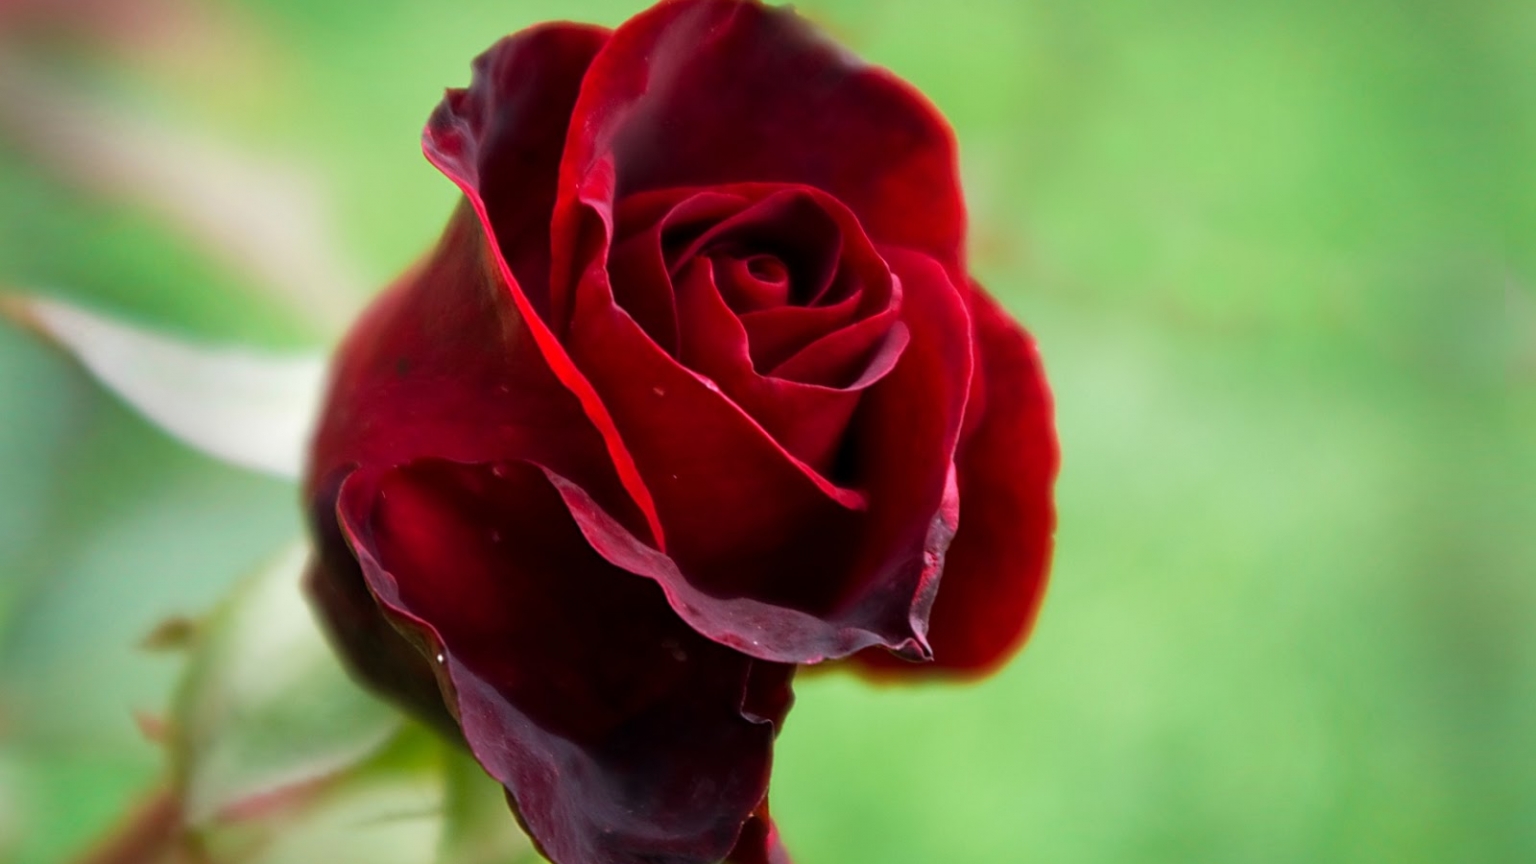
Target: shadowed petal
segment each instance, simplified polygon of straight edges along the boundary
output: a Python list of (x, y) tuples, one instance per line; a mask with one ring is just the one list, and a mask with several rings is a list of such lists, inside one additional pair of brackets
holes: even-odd
[[(562, 204), (557, 209), (556, 237), (572, 237), (580, 218), (568, 210), (583, 193), (584, 179), (604, 160), (611, 160), (619, 197), (652, 189), (746, 182), (790, 182), (818, 187), (850, 206), (876, 244), (906, 246), (935, 257), (958, 284), (963, 275), (964, 210), (958, 186), (953, 132), (918, 91), (881, 68), (867, 65), (824, 38), (792, 11), (739, 0), (676, 0), (641, 13), (616, 30), (583, 83), (562, 172)], [(556, 293), (569, 285), (557, 276)]]
[(612, 566), (592, 551), (544, 472), (526, 463), (467, 465), (429, 460), (374, 475), (355, 473), (343, 486), (337, 512), (371, 591), (392, 623), (434, 661), (443, 691), (476, 758), (506, 787), (520, 817), (544, 852), (559, 864), (713, 864), (725, 858), (766, 795), (772, 740), (788, 706), (792, 667), (763, 663), (702, 638), (674, 614), (655, 585)]
[(481, 226), (471, 207), (459, 209), (434, 255), (373, 305), (340, 348), (309, 471), (310, 491), (331, 473), (354, 465), (390, 467), (424, 456), (469, 462), (532, 458), (582, 483), (605, 507), (644, 536), (647, 522), (619, 481), (601, 437), (578, 399), (555, 375), (490, 258)]
[(511, 298), (525, 338), (532, 342), (555, 378), (573, 394), (602, 440), (621, 483), (646, 520), (648, 532), (658, 545), (665, 544), (650, 496), (604, 405), (580, 371), (574, 366), (545, 319), (550, 305), (546, 258), (550, 171), (564, 145), (560, 117), (569, 118), (576, 87), (594, 54), (604, 43), (606, 30), (576, 25), (553, 24), (532, 28), (503, 40), (477, 59), (471, 88), (449, 91), (430, 119), (422, 136), (425, 156), (461, 189), (483, 232), (486, 250), (476, 259), (499, 278), (500, 291)]
[(1049, 393), (1033, 342), (990, 297), (976, 287), (969, 296), (976, 337), (977, 369), (975, 386), (957, 461), (960, 502), (959, 528), (950, 546), (928, 632), (935, 663), (921, 666), (903, 663), (880, 652), (866, 652), (857, 659), (884, 673), (984, 675), (1006, 660), (1027, 636), (1044, 594), (1055, 523), (1052, 489), (1059, 462)]

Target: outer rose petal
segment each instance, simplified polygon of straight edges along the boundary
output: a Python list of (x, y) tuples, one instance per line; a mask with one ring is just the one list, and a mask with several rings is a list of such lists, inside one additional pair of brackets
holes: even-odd
[(555, 226), (557, 314), (560, 294), (583, 265), (577, 260), (567, 272), (558, 256), (571, 249), (581, 218), (571, 208), (594, 168), (611, 158), (617, 197), (658, 188), (752, 182), (797, 182), (821, 188), (850, 207), (875, 243), (910, 247), (938, 260), (957, 284), (963, 284), (964, 209), (958, 185), (953, 132), (921, 94), (885, 70), (866, 64), (824, 38), (791, 11), (738, 0), (671, 0), (633, 18), (616, 30), (584, 80), (563, 162)]
[(445, 705), (435, 669), (425, 648), (407, 639), (382, 613), (368, 586), (359, 562), (351, 550), (337, 517), (337, 502), (341, 487), (352, 469), (334, 471), (310, 498), (310, 513), (315, 551), (305, 573), (305, 587), (324, 623), (327, 636), (354, 676), (367, 686), (411, 712), (449, 740), (463, 741), (458, 722)]
[(622, 487), (600, 437), (577, 398), (559, 381), (539, 349), (495, 268), (474, 212), (461, 206), (431, 258), (372, 305), (341, 346), (309, 466), (308, 485), (311, 500), (331, 475), (357, 465), (391, 467), (429, 456), (471, 463), (530, 458), (579, 482), (617, 518), (645, 536), (646, 522)]
[(950, 546), (928, 632), (935, 662), (922, 666), (902, 662), (881, 652), (863, 652), (856, 659), (879, 672), (985, 674), (1006, 660), (1027, 636), (1044, 594), (1055, 525), (1052, 489), (1059, 463), (1050, 396), (1034, 343), (979, 286), (969, 293), (977, 350), (977, 368), (971, 404), (957, 460), (960, 501), (959, 528)]
[(698, 636), (672, 612), (654, 584), (611, 566), (590, 549), (544, 471), (524, 462), (472, 466), (429, 459), (385, 472), (356, 472), (343, 483), (336, 512), (379, 609), (401, 634), (435, 658), (443, 694), (476, 758), (506, 787), (518, 815), (545, 854), (559, 864), (716, 864), (741, 843), (748, 861), (763, 842), (754, 816), (766, 797), (773, 737), (789, 706), (793, 667), (759, 662)]
[(461, 188), (488, 239), (483, 264), (498, 275), (522, 325), (522, 334), (531, 341), (556, 379), (572, 393), (604, 443), (620, 481), (646, 520), (648, 533), (660, 547), (665, 543), (649, 494), (605, 407), (580, 371), (575, 368), (545, 321), (549, 305), (548, 263), (544, 258), (551, 192), (549, 176), (564, 143), (559, 117), (568, 118), (577, 85), (606, 31), (575, 25), (554, 24), (536, 27), (500, 41), (476, 61), (472, 86), (467, 90), (450, 90), (432, 115), (422, 136), (425, 156)]
[(456, 153), (472, 159), (475, 184), (494, 230), (500, 252), (530, 302), (542, 312), (547, 311), (550, 263), (550, 224), (556, 198), (556, 183), (572, 110), (584, 76), (592, 60), (608, 39), (608, 30), (591, 26), (562, 23), (539, 25), (502, 40), (474, 60), (474, 86), (466, 90), (450, 90), (429, 121), (424, 141), (434, 160), (455, 158), (455, 143), (474, 145)]
[(793, 864), (779, 837), (778, 831), (770, 819), (766, 804), (744, 827), (736, 848), (727, 859), (727, 864)]

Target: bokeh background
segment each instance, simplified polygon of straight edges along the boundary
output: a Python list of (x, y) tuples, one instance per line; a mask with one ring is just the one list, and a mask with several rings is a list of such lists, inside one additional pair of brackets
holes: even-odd
[[(1536, 75), (1536, 3), (1422, 0), (1106, 0), (1092, 4), (1043, 0), (806, 0), (798, 6), (857, 51), (919, 85), (959, 131), (975, 272), (1039, 338), (1055, 390), (1063, 448), (1059, 543), (1051, 591), (1030, 646), (1000, 675), (976, 685), (879, 688), (838, 673), (807, 676), (779, 747), (772, 801), (790, 847), (803, 864), (1045, 862), (1536, 861)], [(435, 240), (456, 193), (419, 155), (418, 130), (444, 87), (467, 83), (469, 59), (503, 34), (551, 17), (615, 24), (641, 8), (636, 0), (0, 0), (0, 287), (52, 294), (196, 339), (285, 349), (323, 346), (355, 307)], [(0, 861), (63, 862), (164, 770), (141, 726), (164, 707), (178, 661), (136, 647), (167, 614), (198, 614), (299, 529), (294, 488), (199, 457), (148, 425), (52, 348), (0, 322)]]

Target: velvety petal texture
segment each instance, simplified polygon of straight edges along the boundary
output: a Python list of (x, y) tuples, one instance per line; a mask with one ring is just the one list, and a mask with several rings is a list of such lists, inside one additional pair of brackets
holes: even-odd
[(958, 491), (962, 509), (959, 528), (947, 552), (942, 590), (930, 616), (929, 638), (934, 650), (933, 664), (907, 664), (882, 652), (865, 652), (856, 659), (880, 675), (986, 674), (1008, 659), (1028, 635), (1044, 596), (1055, 525), (1052, 489), (1059, 462), (1050, 396), (1033, 340), (978, 286), (969, 295), (977, 355), (977, 370), (958, 458)]
[(1021, 642), (1039, 606), (1050, 552), (1057, 454), (1048, 394), (1032, 342), (965, 273), (964, 218), (950, 128), (913, 88), (828, 42), (791, 11), (748, 0), (668, 0), (615, 29), (545, 24), (504, 39), (476, 60), (469, 88), (449, 91), (424, 129), (424, 153), (465, 195), (436, 249), (376, 302), (341, 346), (305, 482), (316, 546), (308, 583), (317, 606), (357, 676), (465, 744), (506, 788), (515, 813), (554, 864), (788, 864), (766, 803), (772, 743), (789, 707), (795, 666), (849, 657), (866, 670), (977, 672), (993, 668)]
[(356, 473), (345, 482), (338, 506), (341, 526), (360, 561), (366, 582), (388, 617), (417, 638), (441, 670), (437, 675), (475, 756), (507, 789), (532, 837), (552, 860), (601, 864), (721, 861), (766, 795), (772, 739), (788, 707), (792, 666), (764, 663), (700, 637), (672, 612), (656, 586), (606, 563), (585, 541), (544, 470), (527, 462), (469, 466), (434, 459), (376, 474)]
[[(575, 198), (584, 192), (583, 180), (605, 161), (612, 162), (617, 197), (653, 189), (749, 182), (801, 183), (823, 189), (849, 207), (877, 243), (906, 246), (935, 258), (957, 282), (963, 278), (964, 208), (955, 175), (955, 143), (947, 123), (919, 92), (883, 69), (865, 64), (788, 10), (740, 0), (677, 0), (662, 3), (622, 25), (589, 72), (574, 114), (579, 120), (562, 164), (561, 195)], [(559, 214), (556, 229), (570, 229), (571, 215)]]

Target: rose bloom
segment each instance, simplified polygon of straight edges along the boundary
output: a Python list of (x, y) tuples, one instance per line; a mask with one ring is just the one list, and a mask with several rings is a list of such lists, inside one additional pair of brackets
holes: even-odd
[(436, 250), (376, 301), (342, 345), (306, 479), (317, 549), (309, 586), (337, 644), (361, 679), (468, 744), (542, 851), (557, 864), (787, 861), (765, 808), (773, 741), (789, 707), (796, 666), (839, 659), (880, 677), (990, 671), (1022, 641), (1040, 601), (1051, 542), (1057, 454), (1048, 395), (1032, 341), (967, 274), (954, 138), (940, 115), (914, 88), (832, 45), (791, 12), (739, 0), (672, 0), (611, 31), (568, 23), (539, 26), (503, 40), (476, 60), (470, 88), (449, 91), (424, 130), (425, 155), (465, 193)]

